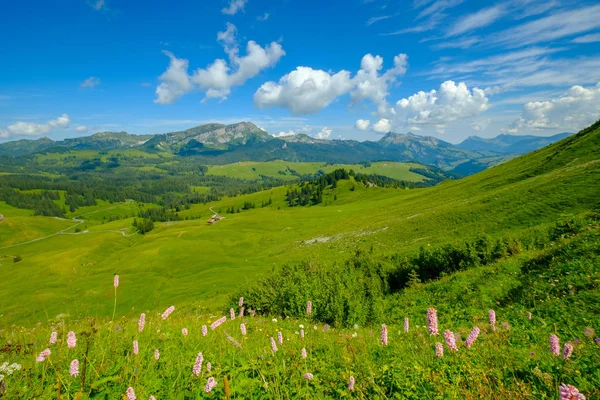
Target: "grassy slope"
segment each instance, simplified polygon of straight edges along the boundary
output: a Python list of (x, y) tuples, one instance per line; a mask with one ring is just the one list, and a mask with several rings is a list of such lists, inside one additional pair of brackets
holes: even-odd
[[(260, 203), (272, 198), (273, 206), (231, 215), (213, 226), (206, 226), (204, 219), (160, 224), (146, 236), (125, 237), (119, 232), (96, 232), (83, 235), (57, 236), (17, 248), (24, 260), (6, 277), (0, 298), (0, 326), (16, 321), (31, 321), (67, 312), (73, 315), (110, 315), (112, 289), (97, 287), (115, 273), (130, 276), (119, 299), (119, 308), (129, 310), (133, 307), (152, 309), (165, 307), (173, 302), (190, 307), (220, 308), (230, 292), (246, 280), (273, 267), (309, 257), (326, 261), (343, 258), (358, 246), (372, 246), (380, 252), (415, 251), (421, 244), (434, 244), (483, 233), (492, 235), (514, 233), (532, 226), (552, 222), (562, 213), (579, 213), (598, 204), (600, 131), (581, 134), (465, 179), (446, 182), (433, 188), (414, 190), (401, 190), (357, 187), (350, 192), (351, 182), (341, 183), (336, 191), (339, 200), (333, 202), (333, 193), (327, 195), (322, 207), (288, 208), (283, 206), (284, 187), (206, 205), (196, 205), (182, 215), (209, 217), (209, 206), (224, 210), (230, 206), (241, 207), (245, 200)], [(116, 230), (128, 227), (131, 221), (120, 220), (109, 224)], [(314, 238), (322, 238), (320, 243), (306, 244)], [(99, 226), (89, 230), (106, 230)]]
[(226, 176), (252, 180), (256, 179), (260, 179), (261, 175), (284, 179), (296, 179), (296, 177), (289, 172), (288, 168), (293, 170), (302, 175), (313, 174), (320, 170), (327, 172), (331, 172), (338, 168), (352, 169), (356, 172), (367, 174), (376, 174), (390, 177), (395, 179), (419, 182), (425, 179), (422, 175), (409, 171), (410, 167), (419, 168), (426, 168), (419, 164), (388, 162), (379, 162), (373, 163), (368, 167), (356, 164), (336, 164), (312, 163), (308, 162), (300, 163), (283, 161), (260, 162), (243, 162), (209, 167), (208, 174), (213, 175)]
[[(209, 325), (223, 314), (211, 315), (195, 310), (185, 313), (174, 299), (175, 311), (166, 321), (159, 318), (162, 310), (140, 307), (142, 298), (134, 299), (137, 313), (146, 312), (146, 326), (140, 334), (136, 317), (124, 317), (110, 323), (108, 318), (46, 323), (32, 329), (15, 327), (0, 333), (0, 342), (12, 341), (0, 354), (0, 362), (20, 362), (24, 368), (7, 378), (7, 395), (17, 398), (55, 398), (59, 389), (65, 398), (76, 398), (81, 390), (84, 398), (120, 398), (130, 386), (139, 398), (204, 398), (214, 397), (288, 399), (304, 398), (419, 399), (556, 399), (560, 383), (572, 384), (590, 399), (600, 397), (600, 345), (595, 343), (593, 330), (600, 330), (597, 320), (600, 272), (600, 239), (597, 225), (571, 239), (563, 240), (541, 253), (530, 252), (484, 267), (457, 273), (438, 281), (408, 289), (394, 298), (387, 322), (388, 346), (381, 345), (379, 327), (360, 327), (351, 330), (329, 329), (308, 319), (271, 321), (271, 317), (244, 317), (248, 335), (242, 336), (239, 326), (242, 319), (229, 320), (205, 337), (200, 334), (202, 324)], [(549, 353), (548, 337), (551, 333), (557, 334), (561, 344), (571, 342), (575, 349), (569, 361)], [(72, 359), (79, 358), (81, 372), (88, 341), (90, 343), (86, 381), (82, 388), (82, 377), (71, 378), (67, 372)], [(430, 336), (425, 316), (428, 307), (437, 307), (440, 335)], [(458, 352), (452, 352), (444, 342), (443, 332), (448, 329), (457, 336)], [(470, 349), (465, 348), (465, 339), (474, 326), (480, 327), (481, 333)], [(202, 352), (204, 360), (201, 376), (193, 377), (192, 370), (197, 353)], [(208, 376), (213, 376), (218, 384), (210, 396), (201, 392)], [(77, 348), (68, 350), (65, 343), (68, 330), (77, 332)], [(48, 362), (35, 363), (35, 357), (47, 346), (53, 351)], [(130, 274), (123, 274), (118, 291), (120, 297), (129, 290)], [(274, 354), (268, 341), (282, 332), (284, 342)], [(487, 318), (489, 308), (496, 310), (497, 328), (493, 332)], [(434, 350), (436, 341), (444, 343), (444, 356), (436, 359)], [(53, 330), (58, 331), (59, 344), (48, 346), (48, 338)], [(112, 292), (112, 278), (97, 284)], [(139, 340), (140, 354), (133, 355), (131, 343)], [(350, 375), (356, 379), (354, 391), (346, 389)], [(404, 332), (402, 319), (409, 317), (409, 333)], [(301, 377), (307, 371), (315, 376), (310, 382)], [(308, 358), (301, 359), (301, 348), (306, 348)], [(154, 348), (160, 351), (160, 360), (154, 360)], [(187, 338), (181, 334), (183, 327), (189, 331)], [(210, 374), (206, 368), (207, 361), (213, 365)], [(119, 307), (117, 315), (130, 312)], [(303, 327), (305, 332), (304, 340), (298, 334)], [(225, 376), (228, 381), (228, 395), (225, 391)]]

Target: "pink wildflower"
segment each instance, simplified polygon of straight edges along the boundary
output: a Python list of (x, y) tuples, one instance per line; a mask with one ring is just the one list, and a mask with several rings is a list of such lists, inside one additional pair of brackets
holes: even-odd
[(381, 341), (384, 346), (387, 346), (388, 344), (388, 339), (387, 326), (384, 324), (382, 324), (381, 335)]
[(149, 400), (156, 400), (154, 396), (152, 395), (150, 395)]
[(307, 303), (307, 315), (309, 315), (309, 317), (312, 313), (312, 303), (313, 302), (309, 301)]
[(68, 348), (74, 348), (76, 345), (76, 337), (74, 331), (70, 331), (69, 333), (68, 331), (68, 338), (67, 340)]
[(275, 340), (273, 337), (270, 337), (271, 347), (273, 352), (277, 352), (278, 350)]
[(312, 373), (308, 373), (308, 372), (303, 375), (303, 378), (308, 380), (312, 380), (314, 376), (313, 375)]
[(477, 338), (480, 332), (480, 330), (478, 327), (474, 327), (473, 329), (467, 338), (465, 342), (465, 344), (466, 348), (470, 348)]
[(431, 335), (437, 335), (438, 333), (438, 328), (437, 311), (433, 308), (429, 308), (427, 311), (428, 328)]
[(407, 318), (404, 318), (404, 332), (407, 333), (409, 332), (409, 318), (405, 317)]
[(444, 350), (443, 347), (442, 343), (438, 342), (437, 342), (435, 346), (435, 353), (437, 358), (441, 358), (443, 355)]
[(114, 275), (114, 286), (116, 289), (119, 285), (119, 275)]
[(573, 350), (573, 346), (571, 343), (567, 343), (564, 345), (563, 352), (563, 359), (567, 360), (568, 359), (571, 357)]
[(79, 361), (76, 359), (75, 359), (71, 361), (69, 372), (71, 376), (76, 377), (79, 375)]
[(242, 318), (244, 317), (245, 308), (243, 307), (241, 307), (239, 313), (239, 317)]
[(139, 351), (138, 342), (139, 341), (135, 340), (133, 342), (133, 353), (136, 355), (138, 355)]
[(201, 351), (197, 356), (194, 367), (193, 368), (193, 373), (196, 377), (197, 376), (200, 374), (202, 366), (203, 360), (203, 355)]
[(493, 331), (495, 331), (496, 318), (495, 311), (491, 309), (489, 311), (489, 321)]
[(175, 309), (175, 307), (173, 306), (171, 306), (167, 308), (162, 315), (162, 319), (165, 320), (169, 317), (169, 316)]
[(348, 390), (353, 391), (354, 391), (355, 379), (352, 375), (349, 379)]
[(182, 331), (183, 336), (187, 336), (188, 335), (188, 331), (187, 328), (183, 328)]
[(278, 335), (278, 340), (279, 344), (283, 344), (283, 337), (282, 332), (278, 332), (277, 337)]
[(217, 382), (215, 381), (213, 377), (209, 377), (207, 382), (205, 386), (205, 391), (206, 393), (210, 393), (211, 392), (213, 388), (217, 386)]
[(306, 359), (307, 357), (307, 353), (305, 348), (302, 348), (301, 353), (302, 359)]
[(235, 312), (233, 308), (230, 308), (230, 319), (233, 320), (235, 319)]
[(244, 323), (241, 323), (240, 326), (241, 334), (245, 336), (247, 333), (246, 327)]
[(450, 330), (446, 330), (444, 333), (444, 337), (447, 345), (450, 350), (454, 351), (458, 351), (458, 349), (456, 343), (454, 334)]
[(57, 332), (52, 332), (51, 335), (49, 342), (49, 344), (53, 345), (54, 344), (57, 342)]
[(202, 332), (203, 336), (207, 336), (208, 332), (207, 327), (208, 326), (204, 325), (202, 327)]
[(560, 400), (584, 400), (586, 399), (584, 395), (579, 392), (578, 389), (571, 385), (563, 384), (560, 387)]
[(219, 319), (212, 323), (210, 327), (212, 331), (213, 330), (215, 329), (219, 326), (225, 322), (226, 322), (226, 317), (223, 317)]
[(156, 361), (158, 361), (160, 357), (160, 353), (158, 349), (155, 349), (154, 353), (154, 357)]
[(45, 361), (47, 357), (51, 354), (51, 352), (49, 348), (47, 348), (40, 353), (36, 360), (36, 362), (41, 362)]
[(242, 307), (244, 303), (244, 298), (242, 297), (240, 297), (239, 302), (239, 307)]
[(555, 334), (551, 334), (549, 338), (550, 344), (550, 349), (553, 355), (558, 356), (560, 353), (560, 348), (559, 339)]
[(141, 332), (143, 331), (145, 324), (145, 320), (146, 316), (145, 313), (142, 313), (140, 316), (138, 326), (138, 331)]
[(301, 329), (300, 333), (300, 337), (303, 339), (304, 339), (305, 333), (304, 334), (304, 329)]
[(127, 392), (126, 390), (126, 395), (128, 400), (136, 400), (136, 396), (133, 388), (132, 387), (128, 387)]
[(210, 372), (211, 372), (212, 366), (210, 362), (207, 362), (206, 367), (207, 371)]

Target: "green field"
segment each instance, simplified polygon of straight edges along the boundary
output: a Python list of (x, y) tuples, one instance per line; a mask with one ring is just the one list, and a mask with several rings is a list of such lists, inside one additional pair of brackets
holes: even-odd
[(266, 176), (283, 179), (290, 179), (292, 180), (297, 178), (292, 171), (300, 175), (305, 175), (314, 174), (318, 171), (321, 170), (327, 173), (339, 168), (352, 169), (358, 173), (371, 174), (377, 174), (400, 180), (419, 182), (426, 178), (421, 175), (410, 171), (409, 168), (425, 168), (422, 165), (410, 163), (384, 162), (376, 162), (372, 163), (368, 166), (357, 164), (341, 164), (315, 163), (306, 162), (298, 163), (283, 161), (259, 162), (250, 161), (224, 165), (210, 166), (207, 173), (211, 175), (226, 176), (251, 180), (260, 179), (261, 176)]

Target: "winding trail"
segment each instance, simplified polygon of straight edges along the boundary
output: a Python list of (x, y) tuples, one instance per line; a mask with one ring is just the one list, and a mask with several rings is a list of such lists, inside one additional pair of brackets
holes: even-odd
[[(103, 233), (107, 232), (120, 233), (124, 237), (128, 237), (136, 235), (136, 233), (126, 234), (127, 227), (120, 230), (107, 230), (91, 231), (87, 230), (80, 232), (65, 232), (80, 225), (84, 223), (86, 220), (74, 218), (70, 219), (55, 217), (55, 219), (69, 221), (73, 221), (77, 222), (76, 224), (54, 233), (46, 236), (34, 239), (24, 242), (13, 244), (8, 246), (0, 247), (0, 250), (11, 248), (32, 243), (49, 238), (54, 236), (61, 235), (76, 235), (96, 233)], [(113, 206), (108, 208), (94, 211), (80, 215), (87, 215), (116, 208), (118, 206)], [(133, 201), (129, 199), (124, 203), (129, 203)]]

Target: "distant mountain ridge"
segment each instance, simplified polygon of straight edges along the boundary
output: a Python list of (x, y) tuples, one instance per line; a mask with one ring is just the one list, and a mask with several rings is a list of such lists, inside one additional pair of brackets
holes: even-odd
[(572, 135), (572, 133), (561, 133), (547, 137), (528, 135), (519, 135), (501, 134), (494, 138), (487, 139), (476, 136), (472, 136), (457, 145), (457, 147), (473, 151), (487, 151), (502, 154), (524, 154), (553, 143)]
[(20, 156), (44, 152), (64, 152), (78, 150), (106, 150), (136, 148), (150, 153), (165, 152), (185, 157), (193, 156), (205, 164), (224, 164), (242, 161), (268, 161), (278, 159), (289, 161), (311, 161), (341, 163), (356, 163), (368, 161), (414, 161), (425, 164), (429, 164), (451, 171), (456, 169), (463, 176), (479, 171), (517, 155), (534, 150), (570, 135), (565, 133), (549, 137), (502, 135), (490, 140), (472, 136), (457, 146), (437, 138), (410, 133), (402, 134), (390, 132), (377, 141), (333, 140), (318, 139), (304, 134), (279, 137), (272, 136), (251, 122), (241, 122), (228, 125), (214, 123), (197, 126), (186, 130), (153, 135), (135, 135), (124, 132), (103, 132), (88, 136), (55, 141), (48, 138), (33, 140), (20, 140), (0, 144), (0, 155)]

